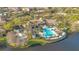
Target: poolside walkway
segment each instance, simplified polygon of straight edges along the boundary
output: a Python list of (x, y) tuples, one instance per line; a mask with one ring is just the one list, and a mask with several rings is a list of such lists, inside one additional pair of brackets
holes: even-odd
[(68, 37), (68, 38), (56, 43), (52, 44), (48, 44), (44, 46), (39, 46), (31, 47), (23, 49), (13, 49), (9, 48), (3, 49), (1, 50), (7, 50), (7, 51), (11, 50), (15, 50), (20, 51), (20, 50), (25, 51), (79, 51), (79, 33), (74, 33), (72, 34)]

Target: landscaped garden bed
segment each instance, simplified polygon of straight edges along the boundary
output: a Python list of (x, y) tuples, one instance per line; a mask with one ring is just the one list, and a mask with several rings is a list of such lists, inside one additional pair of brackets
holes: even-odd
[[(17, 11), (17, 13), (15, 10), (7, 11), (8, 14), (6, 15), (2, 14), (2, 16), (0, 16), (2, 20), (0, 22), (1, 22), (0, 25), (0, 47), (6, 47), (8, 46), (14, 48), (27, 48), (32, 46), (39, 45), (44, 46), (45, 44), (57, 42), (64, 39), (67, 35), (66, 31), (67, 32), (71, 32), (73, 29), (73, 27), (75, 31), (76, 31), (75, 28), (76, 28), (77, 29), (79, 29), (79, 28), (78, 28), (75, 27), (79, 27), (76, 25), (79, 24), (78, 20), (76, 19), (79, 19), (78, 15), (76, 16), (77, 15), (72, 15), (66, 12), (68, 10), (71, 11), (68, 9), (66, 10), (64, 9), (66, 8), (58, 8), (60, 9), (56, 8), (19, 8), (21, 9), (15, 8), (12, 9), (19, 9)], [(61, 13), (59, 13), (61, 9), (62, 9), (66, 11), (65, 12), (61, 11)], [(6, 9), (4, 8), (3, 8), (1, 9)], [(76, 24), (75, 25), (75, 26), (72, 25)], [(73, 19), (72, 21), (70, 20)], [(28, 9), (28, 11), (26, 10)], [(5, 13), (4, 11), (3, 13)], [(57, 9), (59, 10), (56, 10)], [(73, 22), (75, 23), (72, 23)]]
[(66, 32), (62, 31), (64, 30), (59, 30), (56, 26), (52, 25), (50, 26), (42, 23), (45, 21), (42, 21), (38, 20), (40, 21), (34, 20), (32, 20), (31, 24), (28, 20), (30, 26), (27, 27), (29, 27), (28, 30), (28, 31), (23, 27), (21, 26), (23, 25), (18, 25), (14, 28), (13, 26), (13, 30), (12, 30), (8, 32), (6, 38), (7, 36), (7, 41), (9, 46), (13, 48), (27, 48), (32, 46), (39, 45), (44, 46), (46, 44), (56, 42), (61, 40), (65, 38), (66, 36)]

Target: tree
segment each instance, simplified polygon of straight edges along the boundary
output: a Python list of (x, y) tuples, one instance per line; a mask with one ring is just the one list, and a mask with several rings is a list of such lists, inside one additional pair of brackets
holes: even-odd
[(12, 23), (15, 25), (19, 25), (23, 22), (20, 21), (22, 20), (18, 18), (14, 18), (11, 22)]
[(7, 47), (7, 38), (5, 37), (0, 37), (0, 47)]
[(72, 22), (75, 21), (79, 20), (79, 15), (72, 15), (71, 14), (70, 19)]
[(6, 30), (12, 30), (13, 24), (9, 22), (5, 24), (4, 23), (3, 28)]
[(30, 16), (25, 16), (21, 18), (21, 22), (22, 24), (26, 24), (28, 21), (32, 19), (32, 17)]

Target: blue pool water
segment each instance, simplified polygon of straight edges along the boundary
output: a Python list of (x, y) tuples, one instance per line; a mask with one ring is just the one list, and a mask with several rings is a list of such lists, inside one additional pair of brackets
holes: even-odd
[(55, 35), (56, 33), (53, 29), (48, 27), (44, 27), (43, 30), (43, 37), (48, 38)]

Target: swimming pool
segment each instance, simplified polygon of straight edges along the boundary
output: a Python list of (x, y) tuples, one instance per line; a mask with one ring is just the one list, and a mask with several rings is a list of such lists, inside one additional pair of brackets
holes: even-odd
[(52, 37), (56, 35), (56, 32), (51, 28), (46, 26), (46, 27), (43, 28), (43, 37), (46, 38)]

